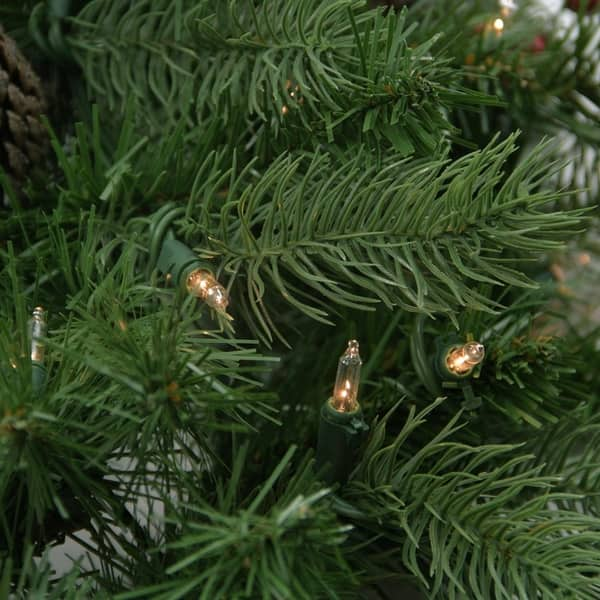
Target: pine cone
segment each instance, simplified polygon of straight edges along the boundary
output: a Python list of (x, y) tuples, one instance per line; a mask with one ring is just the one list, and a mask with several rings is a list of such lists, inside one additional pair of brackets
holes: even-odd
[(40, 81), (29, 63), (18, 49), (13, 39), (6, 35), (0, 25), (0, 163), (5, 171), (17, 182), (23, 181), (29, 173), (31, 167), (42, 161), (48, 149), (48, 138), (47, 133), (41, 122), (40, 117), (48, 109)]

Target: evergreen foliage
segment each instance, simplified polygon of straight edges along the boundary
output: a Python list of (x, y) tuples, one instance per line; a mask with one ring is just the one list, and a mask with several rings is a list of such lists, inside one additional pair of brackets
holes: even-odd
[[(86, 81), (91, 93), (102, 98), (110, 109), (121, 108), (130, 96), (155, 106), (144, 117), (153, 130), (164, 130), (165, 124), (186, 123), (189, 128), (218, 116), (225, 128), (249, 118), (255, 127), (262, 122), (264, 134), (272, 144), (288, 114), (281, 107), (292, 109), (297, 127), (314, 131), (311, 146), (321, 137), (332, 141), (337, 131), (345, 125), (378, 139), (389, 139), (401, 154), (433, 152), (446, 132), (456, 130), (445, 116), (445, 108), (493, 101), (484, 95), (462, 91), (457, 70), (448, 68), (447, 60), (432, 61), (430, 51), (435, 38), (410, 48), (407, 41), (414, 26), (406, 27), (405, 16), (386, 20), (380, 11), (364, 11), (364, 3), (353, 0), (325, 3), (314, 0), (302, 0), (292, 6), (284, 0), (261, 3), (224, 2), (215, 7), (210, 1), (152, 2), (152, 10), (142, 2), (127, 4), (102, 0), (89, 3), (74, 21), (73, 44), (78, 62), (91, 77)], [(299, 88), (299, 97), (290, 98), (288, 81)]]
[[(55, 1), (0, 7), (2, 24), (51, 78), (65, 68), (69, 108), (46, 120), (55, 157), (43, 167), (47, 179), (18, 189), (0, 172), (4, 197), (0, 207), (0, 596), (19, 598), (389, 598), (403, 593), (393, 586), (408, 584), (427, 598), (600, 598), (600, 531), (597, 315), (587, 313), (578, 277), (557, 276), (556, 265), (569, 263), (568, 243), (595, 261), (600, 133), (597, 76), (600, 14), (581, 10), (566, 33), (552, 16), (536, 19), (533, 4), (524, 1), (499, 36), (483, 26), (500, 13), (495, 1), (419, 0), (401, 11), (373, 8), (361, 0), (231, 0), (90, 0), (65, 4)], [(359, 339), (364, 360), (360, 402), (370, 428), (346, 484), (325, 485), (313, 459), (320, 409), (330, 393), (338, 357), (351, 337)], [(157, 215), (169, 213), (171, 234), (194, 250), (231, 294), (231, 323), (157, 273)], [(445, 382), (433, 366), (442, 341), (452, 335), (485, 343), (486, 359), (469, 378)], [(33, 387), (28, 319), (37, 304), (49, 310), (49, 330), (44, 342), (47, 380), (42, 391)], [(54, 572), (62, 543), (79, 543), (81, 558)], [(530, 49), (537, 34), (547, 40), (543, 53)]]

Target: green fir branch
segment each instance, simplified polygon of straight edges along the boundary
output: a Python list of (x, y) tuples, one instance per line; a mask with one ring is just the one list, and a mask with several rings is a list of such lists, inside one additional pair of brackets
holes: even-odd
[[(542, 476), (539, 468), (529, 468), (515, 475), (517, 466), (532, 461), (518, 446), (498, 445), (470, 446), (452, 441), (452, 435), (460, 425), (460, 414), (451, 420), (439, 433), (417, 451), (410, 448), (410, 434), (428, 419), (439, 401), (417, 414), (412, 408), (405, 425), (395, 438), (387, 440), (385, 418), (376, 428), (344, 498), (356, 510), (366, 537), (377, 536), (377, 541), (420, 581), (429, 597), (466, 598), (519, 598), (524, 600), (536, 596), (585, 598), (596, 597), (600, 591), (597, 584), (600, 567), (597, 552), (600, 530), (594, 517), (552, 506), (565, 498), (577, 496), (552, 491), (557, 482), (556, 478)], [(522, 502), (518, 499), (528, 490), (532, 497)]]
[[(462, 382), (440, 381), (433, 369), (432, 356), (437, 352), (435, 341), (444, 337), (444, 327), (430, 320), (419, 328), (412, 327), (405, 332), (412, 338), (411, 348), (414, 371), (420, 380), (421, 389), (416, 387), (412, 370), (400, 373), (397, 378), (410, 388), (415, 397), (427, 404), (430, 392), (447, 394), (453, 404), (470, 405), (470, 419), (474, 426), (469, 433), (471, 442), (493, 438), (507, 442), (515, 440), (515, 435), (536, 436), (530, 428), (541, 429), (578, 410), (588, 400), (588, 386), (583, 383), (579, 374), (583, 366), (582, 360), (574, 348), (575, 340), (566, 334), (566, 314), (555, 314), (551, 307), (556, 294), (556, 286), (550, 283), (541, 283), (538, 289), (521, 291), (511, 290), (499, 297), (506, 307), (494, 314), (466, 311), (458, 316), (458, 336), (463, 339), (472, 336), (485, 345), (485, 359), (483, 365), (463, 384), (468, 385), (477, 400), (474, 405), (466, 402)], [(448, 321), (445, 326), (446, 336), (457, 335), (455, 327)]]
[(398, 153), (432, 153), (453, 129), (444, 112), (455, 106), (471, 106), (495, 102), (491, 97), (462, 88), (457, 82), (460, 72), (448, 67), (446, 59), (432, 57), (435, 38), (416, 46), (407, 43), (412, 28), (405, 28), (405, 16), (364, 10), (364, 2), (353, 0), (325, 3), (314, 0), (303, 0), (292, 7), (282, 0), (262, 4), (227, 2), (215, 9), (209, 2), (153, 2), (151, 11), (144, 10), (145, 3), (114, 3), (104, 0), (91, 1), (73, 21), (70, 43), (93, 94), (106, 99), (109, 109), (119, 109), (131, 95), (140, 102), (151, 100), (154, 108), (145, 115), (156, 131), (164, 129), (165, 121), (172, 124), (183, 122), (191, 129), (217, 112), (228, 128), (235, 124), (240, 113), (269, 124), (269, 135), (277, 137), (279, 129), (296, 125), (324, 135), (330, 141), (342, 125), (392, 144)]
[(228, 481), (218, 484), (216, 502), (212, 506), (194, 486), (190, 485), (190, 500), (172, 507), (170, 520), (178, 531), (177, 540), (167, 545), (173, 560), (166, 570), (166, 578), (158, 579), (155, 584), (117, 595), (120, 600), (136, 598), (175, 599), (191, 594), (203, 599), (262, 596), (266, 597), (311, 599), (316, 597), (331, 598), (346, 597), (356, 585), (356, 580), (346, 562), (342, 548), (351, 527), (338, 521), (330, 508), (332, 499), (329, 489), (320, 489), (315, 481), (311, 461), (291, 462), (297, 448), (291, 446), (269, 476), (247, 497), (236, 501), (249, 447), (243, 445), (234, 457), (232, 473)]
[(562, 239), (581, 223), (583, 212), (548, 212), (543, 208), (560, 194), (541, 191), (539, 185), (553, 168), (547, 161), (547, 147), (542, 146), (508, 176), (504, 172), (504, 163), (516, 149), (513, 137), (450, 163), (442, 161), (407, 163), (393, 155), (382, 165), (372, 164), (364, 153), (341, 161), (324, 154), (315, 154), (311, 160), (282, 155), (256, 180), (244, 172), (229, 190), (228, 199), (204, 204), (201, 215), (212, 214), (220, 207), (219, 223), (204, 228), (205, 218), (200, 215), (198, 232), (205, 235), (211, 247), (223, 257), (225, 271), (232, 273), (236, 281), (245, 280), (242, 294), (249, 302), (243, 313), (246, 320), (257, 323), (256, 331), (269, 338), (274, 327), (269, 312), (267, 290), (274, 290), (295, 308), (318, 320), (329, 322), (329, 310), (339, 305), (370, 311), (377, 302), (415, 312), (452, 314), (457, 306), (487, 311), (498, 307), (492, 299), (480, 292), (480, 283), (529, 287), (535, 285), (516, 268), (518, 257), (560, 247)]
[[(41, 560), (36, 561), (33, 556), (33, 550), (30, 546), (25, 553), (23, 563), (18, 569), (11, 559), (2, 560), (0, 557), (0, 596), (4, 598), (13, 598), (17, 600), (25, 600), (35, 598), (43, 598), (47, 600), (85, 600), (93, 593), (91, 582), (83, 580), (81, 569), (75, 565), (70, 571), (58, 578), (53, 575), (49, 562), (48, 553), (44, 554)], [(96, 590), (93, 597), (100, 599), (108, 597)]]

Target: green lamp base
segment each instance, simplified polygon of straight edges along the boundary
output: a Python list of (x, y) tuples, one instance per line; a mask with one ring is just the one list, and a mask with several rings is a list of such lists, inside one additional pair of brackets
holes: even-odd
[(177, 285), (184, 285), (189, 274), (195, 270), (201, 268), (206, 268), (193, 251), (189, 247), (175, 239), (165, 239), (162, 245), (157, 264), (158, 270), (165, 274), (169, 274)]
[(354, 465), (356, 452), (368, 430), (368, 426), (364, 420), (360, 407), (352, 412), (340, 412), (333, 408), (330, 398), (323, 406), (320, 413), (320, 419), (316, 457), (316, 466), (324, 481), (328, 484), (338, 483), (343, 484), (347, 479)]
[(47, 378), (47, 371), (44, 365), (40, 362), (36, 361), (31, 361), (32, 375), (32, 387), (33, 391), (37, 394), (41, 393), (45, 389)]

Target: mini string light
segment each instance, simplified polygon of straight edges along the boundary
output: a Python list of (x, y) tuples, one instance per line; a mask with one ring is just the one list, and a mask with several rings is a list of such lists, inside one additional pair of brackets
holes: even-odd
[(449, 370), (453, 373), (460, 375), (466, 374), (483, 361), (485, 354), (485, 350), (484, 345), (478, 342), (468, 342), (460, 346), (455, 348), (447, 355), (446, 364)]
[(506, 20), (511, 18), (517, 9), (518, 7), (514, 0), (499, 0), (500, 12), (500, 16), (494, 19), (491, 24), (491, 29), (493, 29), (497, 36), (501, 36), (505, 28)]
[(225, 313), (229, 302), (227, 290), (218, 282), (210, 271), (200, 268), (194, 270), (187, 276), (186, 285), (187, 290), (192, 294), (203, 300), (207, 305), (216, 310)]
[(294, 83), (290, 80), (286, 80), (286, 89), (290, 97), (300, 102), (302, 101), (300, 94), (300, 89), (299, 85)]
[(578, 264), (582, 266), (586, 266), (590, 264), (591, 264), (591, 255), (587, 252), (583, 252), (578, 255), (577, 260)]
[[(290, 103), (294, 103), (298, 105), (302, 105), (304, 103), (304, 99), (301, 93), (300, 86), (296, 83), (288, 79), (285, 84), (285, 88), (290, 99)], [(281, 112), (284, 116), (288, 114), (289, 110), (289, 106), (285, 103), (281, 108)]]
[(41, 307), (39, 306), (34, 308), (30, 322), (31, 350), (31, 359), (33, 362), (44, 363), (45, 347), (41, 340), (46, 334), (47, 330), (46, 311)]
[(226, 289), (215, 277), (206, 262), (200, 260), (192, 249), (175, 239), (167, 239), (163, 242), (157, 262), (157, 267), (165, 276), (167, 282), (184, 287), (189, 293), (205, 302), (209, 306), (227, 318), (232, 319), (226, 312), (229, 304), (229, 295)]
[(29, 324), (29, 329), (31, 344), (30, 349), (30, 353), (32, 373), (32, 388), (35, 393), (39, 393), (43, 391), (45, 387), (47, 378), (47, 372), (44, 364), (45, 352), (45, 346), (42, 340), (46, 335), (47, 331), (47, 316), (46, 312), (42, 307), (38, 306), (33, 311)]
[(339, 360), (337, 374), (331, 404), (339, 412), (354, 412), (358, 407), (358, 401), (357, 401), (362, 361), (359, 352), (359, 343), (355, 340), (350, 340), (346, 349)]
[(354, 457), (368, 427), (364, 420), (358, 400), (360, 373), (362, 362), (359, 352), (359, 343), (355, 340), (350, 340), (345, 351), (339, 359), (336, 379), (332, 395), (321, 408), (316, 458), (317, 469), (326, 483), (345, 482), (353, 466)]

